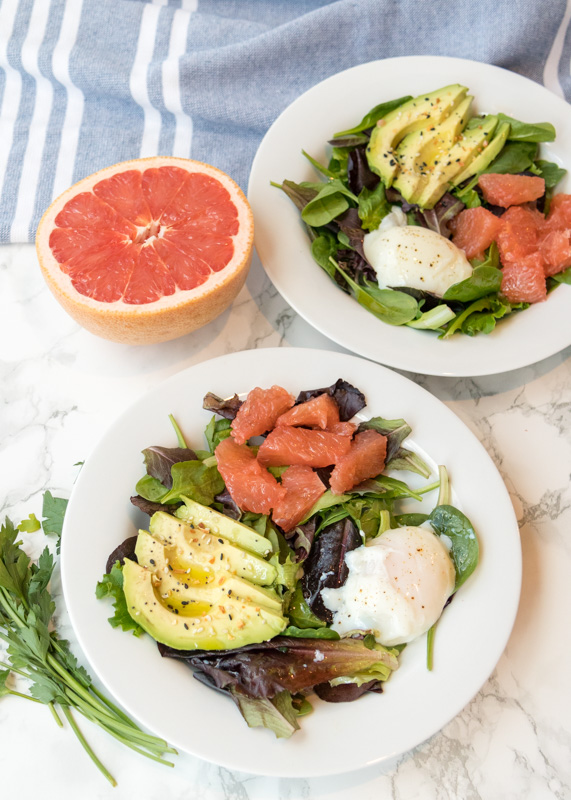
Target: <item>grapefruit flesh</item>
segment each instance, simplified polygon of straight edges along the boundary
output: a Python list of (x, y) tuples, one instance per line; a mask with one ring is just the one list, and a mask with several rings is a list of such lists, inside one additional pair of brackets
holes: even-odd
[(455, 220), (455, 229), (452, 241), (458, 247), (464, 250), (467, 258), (483, 260), (487, 249), (497, 237), (502, 227), (502, 220), (480, 205), (480, 207), (462, 210)]
[(275, 385), (268, 389), (255, 388), (250, 391), (245, 401), (240, 407), (232, 423), (232, 435), (237, 443), (243, 444), (251, 437), (261, 435), (272, 429), (280, 416), (294, 405), (295, 400), (294, 396), (281, 387)]
[(277, 425), (303, 426), (307, 427), (325, 429), (330, 429), (339, 422), (339, 408), (334, 398), (327, 394), (323, 394), (295, 406), (281, 415), (277, 420)]
[(282, 486), (285, 490), (285, 495), (277, 504), (272, 513), (272, 520), (287, 533), (295, 527), (305, 516), (325, 491), (325, 486), (317, 474), (310, 467), (297, 465), (288, 467), (282, 475)]
[(218, 469), (233, 499), (241, 510), (264, 514), (269, 514), (272, 508), (284, 498), (286, 491), (271, 474), (260, 463), (251, 449), (245, 445), (236, 443), (232, 437), (228, 437), (220, 442), (215, 451)]
[(506, 208), (512, 206), (534, 201), (541, 197), (545, 192), (545, 182), (543, 178), (537, 176), (502, 174), (491, 173), (481, 175), (478, 182), (485, 200), (490, 204)]
[(36, 237), (36, 247), (41, 268), (48, 285), (63, 307), (82, 325), (92, 332), (112, 340), (135, 344), (165, 341), (195, 330), (218, 316), (232, 301), (244, 283), (250, 263), (253, 243), (253, 217), (247, 201), (240, 189), (226, 174), (211, 166), (185, 159), (157, 157), (132, 161), (109, 167), (81, 181), (54, 201), (41, 220)]
[(542, 302), (547, 296), (543, 259), (539, 251), (522, 257), (515, 261), (504, 262), (501, 290), (511, 303), (525, 302), (530, 303)]
[(570, 238), (571, 230), (553, 230), (548, 232), (540, 239), (539, 246), (539, 250), (543, 258), (545, 275), (550, 276), (554, 275), (571, 265), (571, 247)]
[(341, 457), (349, 451), (351, 440), (349, 436), (337, 434), (325, 431), (287, 426), (279, 426), (270, 432), (259, 449), (257, 457), (260, 463), (266, 466), (303, 465), (316, 468), (324, 467), (337, 463)]
[(356, 434), (347, 453), (339, 459), (330, 476), (330, 489), (335, 494), (342, 494), (367, 479), (375, 477), (383, 471), (385, 465), (387, 441), (385, 436), (373, 430), (367, 430)]

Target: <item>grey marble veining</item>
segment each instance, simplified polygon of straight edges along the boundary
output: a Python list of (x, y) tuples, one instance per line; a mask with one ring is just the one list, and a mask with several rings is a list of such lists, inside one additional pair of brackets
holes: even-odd
[[(463, 711), (438, 733), (411, 752), (354, 773), (319, 779), (272, 779), (237, 773), (182, 754), (171, 771), (118, 747), (97, 730), (84, 726), (90, 742), (120, 783), (116, 789), (110, 789), (84, 755), (71, 732), (57, 730), (47, 710), (11, 697), (0, 700), (0, 764), (2, 796), (30, 800), (40, 794), (45, 800), (85, 798), (143, 798), (147, 800), (389, 800), (506, 800), (571, 798), (571, 690), (568, 676), (571, 651), (569, 612), (571, 605), (571, 348), (538, 364), (501, 375), (455, 379), (405, 374), (447, 404), (480, 440), (497, 466), (509, 490), (520, 526), (523, 555), (523, 584), (519, 612), (508, 645), (490, 678)], [(59, 307), (43, 283), (32, 246), (4, 246), (0, 251), (0, 511), (17, 521), (32, 511), (39, 515), (43, 490), (68, 496), (80, 467), (110, 423), (144, 392), (185, 367), (228, 352), (263, 347), (312, 347), (344, 351), (307, 325), (278, 295), (256, 259), (245, 287), (230, 310), (202, 330), (173, 342), (141, 349), (104, 342), (79, 329)], [(57, 626), (76, 648), (56, 573), (52, 587), (59, 604)], [(45, 542), (41, 533), (26, 536), (26, 548), (36, 557)]]

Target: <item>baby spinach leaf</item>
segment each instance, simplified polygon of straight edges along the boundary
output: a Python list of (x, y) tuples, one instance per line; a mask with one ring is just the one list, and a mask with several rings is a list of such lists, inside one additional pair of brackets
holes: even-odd
[(282, 184), (271, 184), (279, 188), (281, 188), (298, 209), (300, 211), (318, 194), (320, 183), (318, 187), (305, 183), (296, 183), (290, 180), (284, 180)]
[(555, 187), (563, 177), (567, 174), (567, 170), (560, 167), (555, 163), (539, 159), (535, 163), (536, 167), (538, 167), (540, 176), (545, 180), (545, 185), (547, 189), (551, 189)]
[(194, 460), (175, 463), (172, 467), (172, 489), (160, 499), (162, 503), (169, 503), (174, 502), (185, 496), (201, 504), (210, 506), (214, 501), (215, 496), (224, 490), (225, 484), (215, 465), (206, 465), (198, 460)]
[(455, 566), (456, 574), (455, 591), (461, 586), (472, 573), (477, 565), (479, 557), (479, 545), (475, 531), (469, 519), (458, 509), (450, 505), (438, 505), (433, 510), (428, 519), (432, 527), (439, 536), (445, 535), (451, 542), (450, 554)]
[(338, 137), (329, 140), (328, 144), (329, 144), (336, 148), (354, 148), (369, 142), (369, 135), (362, 133), (356, 133)]
[(368, 281), (362, 286), (353, 281), (347, 273), (332, 259), (332, 263), (348, 283), (355, 298), (360, 304), (384, 322), (394, 325), (402, 325), (415, 318), (418, 307), (417, 301), (409, 295), (390, 289), (382, 289)]
[(338, 247), (337, 239), (334, 235), (327, 231), (317, 236), (313, 241), (311, 245), (311, 253), (313, 258), (329, 275), (334, 280), (337, 272), (332, 262), (332, 260), (337, 253)]
[(149, 475), (145, 475), (136, 483), (136, 493), (146, 500), (155, 503), (161, 502), (163, 497), (170, 491), (156, 478)]
[(169, 489), (172, 485), (171, 467), (178, 462), (196, 460), (196, 454), (191, 450), (187, 448), (169, 448), (158, 446), (151, 446), (142, 451), (144, 458), (147, 474), (155, 478), (161, 483)]
[(350, 205), (349, 200), (357, 202), (355, 195), (346, 188), (340, 180), (335, 179), (324, 184), (312, 200), (307, 203), (303, 209), (301, 215), (305, 223), (314, 227), (318, 227), (326, 225), (349, 208)]
[(506, 144), (496, 159), (485, 169), (479, 174), (494, 173), (507, 174), (505, 173), (516, 174), (528, 170), (533, 164), (537, 151), (537, 143), (526, 141), (514, 141)]
[(508, 136), (508, 140), (538, 143), (541, 142), (551, 142), (555, 140), (556, 134), (554, 126), (550, 123), (526, 123), (515, 119), (502, 113), (498, 113), (497, 116), (500, 122), (508, 122), (510, 125), (510, 130)]
[(499, 292), (502, 281), (502, 271), (494, 267), (484, 265), (475, 267), (470, 277), (460, 282), (449, 287), (444, 294), (443, 299), (448, 300), (464, 302), (471, 302), (492, 293)]
[(215, 449), (222, 440), (228, 438), (231, 434), (231, 420), (226, 418), (217, 420), (214, 415), (205, 429), (205, 438), (207, 442), (210, 453), (214, 454)]
[(554, 282), (555, 284), (559, 284), (563, 283), (571, 285), (571, 267), (570, 267), (555, 275), (551, 276), (548, 280), (550, 282)]
[(325, 639), (338, 640), (340, 637), (338, 633), (330, 628), (323, 626), (323, 622), (319, 621), (320, 625), (319, 627), (311, 628), (298, 627), (294, 625), (291, 625), (285, 628), (281, 635), (286, 636), (290, 636), (296, 638)]
[(397, 108), (412, 99), (412, 96), (405, 96), (400, 98), (377, 105), (366, 114), (358, 125), (352, 128), (334, 134), (335, 138), (342, 137), (354, 134), (359, 133), (372, 127), (381, 119), (387, 115), (391, 111)]
[(391, 207), (386, 198), (384, 185), (380, 180), (376, 187), (372, 190), (364, 186), (361, 191), (358, 197), (358, 215), (365, 230), (370, 231), (376, 230), (385, 216), (390, 213)]
[(318, 172), (329, 178), (333, 178), (338, 177), (336, 173), (330, 170), (315, 159), (302, 149), (302, 153), (304, 156), (312, 165)]
[(418, 513), (410, 513), (397, 515), (394, 518), (399, 526), (409, 526), (418, 527), (428, 520), (429, 516), (428, 514)]

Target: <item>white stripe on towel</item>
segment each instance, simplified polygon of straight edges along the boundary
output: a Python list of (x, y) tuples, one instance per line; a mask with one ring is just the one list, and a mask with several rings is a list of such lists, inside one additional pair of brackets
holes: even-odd
[(19, 0), (4, 0), (0, 5), (0, 30), (3, 34), (0, 38), (0, 69), (4, 70), (5, 76), (5, 82), (2, 102), (0, 109), (0, 195), (3, 183), (13, 140), (15, 124), (19, 109), (21, 96), (22, 80), (20, 73), (9, 64), (7, 55), (8, 45), (13, 29)]
[(181, 95), (179, 61), (186, 51), (187, 37), (191, 13), (196, 10), (197, 2), (187, 2), (181, 8), (176, 10), (173, 16), (168, 55), (162, 66), (162, 85), (163, 97), (166, 108), (175, 115), (175, 131), (172, 149), (172, 155), (182, 157), (190, 157), (192, 134), (192, 118), (183, 110)]
[(63, 85), (67, 93), (67, 101), (65, 115), (62, 128), (59, 153), (55, 173), (53, 189), (53, 197), (57, 196), (73, 183), (73, 179), (75, 162), (84, 107), (84, 93), (72, 82), (69, 71), (69, 61), (71, 52), (76, 42), (82, 12), (83, 0), (67, 0), (59, 38), (54, 50), (52, 58), (52, 67), (55, 78)]
[(35, 0), (32, 10), (28, 31), (22, 47), (22, 65), (24, 70), (34, 78), (36, 85), (34, 109), (31, 120), (18, 190), (18, 197), (10, 235), (11, 241), (27, 241), (33, 214), (46, 134), (52, 107), (53, 95), (53, 86), (49, 79), (43, 76), (38, 66), (38, 55), (44, 37), (51, 4), (45, 0)]
[(145, 5), (142, 14), (136, 53), (130, 76), (130, 90), (134, 99), (143, 110), (144, 116), (144, 124), (140, 152), (140, 157), (154, 156), (158, 153), (161, 128), (161, 116), (159, 110), (152, 105), (149, 97), (147, 81), (148, 77), (148, 68), (153, 56), (161, 5), (166, 3), (153, 0), (153, 4)]

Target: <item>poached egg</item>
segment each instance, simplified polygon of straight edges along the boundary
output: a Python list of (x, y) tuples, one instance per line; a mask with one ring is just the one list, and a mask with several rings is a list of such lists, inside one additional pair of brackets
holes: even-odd
[(407, 643), (426, 632), (439, 618), (446, 602), (454, 590), (456, 574), (454, 565), (445, 545), (437, 535), (425, 528), (409, 526), (390, 530), (345, 554), (349, 574), (343, 587), (322, 589), (321, 594), (324, 604), (333, 614), (332, 628), (342, 635), (357, 630), (372, 631), (380, 644), (390, 646)]
[(464, 253), (449, 240), (428, 228), (406, 224), (406, 218), (401, 209), (393, 208), (390, 214), (386, 215), (378, 229), (365, 235), (363, 245), (366, 259), (376, 272), (378, 283), (381, 288), (393, 288), (406, 287), (426, 291), (441, 298), (449, 287), (471, 276), (472, 268)]

